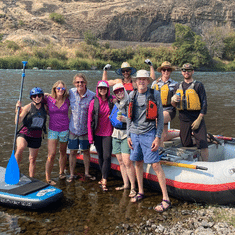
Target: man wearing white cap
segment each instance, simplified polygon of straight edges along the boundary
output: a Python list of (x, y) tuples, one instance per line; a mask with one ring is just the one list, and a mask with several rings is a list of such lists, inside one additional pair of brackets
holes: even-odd
[(137, 90), (132, 91), (130, 94), (130, 100), (128, 112), (127, 128), (128, 144), (131, 149), (130, 159), (135, 162), (135, 167), (139, 191), (137, 195), (131, 199), (131, 202), (136, 202), (144, 198), (143, 177), (143, 163), (151, 164), (158, 178), (159, 184), (161, 188), (163, 196), (163, 201), (154, 208), (155, 211), (160, 212), (165, 211), (171, 207), (171, 203), (167, 192), (165, 176), (164, 172), (160, 164), (160, 158), (158, 152), (158, 150), (163, 129), (164, 122), (162, 105), (159, 91), (148, 88), (148, 85), (151, 80), (149, 73), (145, 70), (138, 70), (135, 78), (137, 86)]
[(103, 69), (103, 75), (102, 80), (108, 81), (109, 85), (109, 86), (113, 86), (118, 83), (122, 83), (124, 86), (127, 92), (130, 93), (135, 87), (136, 86), (132, 79), (131, 75), (135, 74), (136, 73), (136, 69), (130, 66), (131, 65), (127, 62), (123, 62), (121, 66), (121, 68), (117, 69), (116, 72), (118, 75), (122, 76), (122, 79), (120, 79), (108, 80), (107, 75), (107, 69), (108, 71), (111, 67), (111, 65), (109, 64), (105, 65), (105, 66)]

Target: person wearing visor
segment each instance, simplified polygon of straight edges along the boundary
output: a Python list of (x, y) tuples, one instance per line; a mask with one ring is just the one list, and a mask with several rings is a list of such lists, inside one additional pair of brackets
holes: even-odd
[(130, 102), (128, 108), (127, 131), (127, 141), (131, 150), (130, 159), (135, 162), (135, 167), (138, 186), (138, 192), (136, 196), (131, 199), (131, 202), (136, 202), (141, 200), (144, 198), (143, 177), (143, 163), (151, 164), (151, 165), (157, 176), (158, 180), (163, 196), (162, 202), (153, 208), (154, 210), (161, 213), (167, 210), (172, 206), (167, 192), (165, 175), (160, 163), (160, 158), (158, 150), (163, 129), (164, 120), (161, 99), (159, 91), (149, 88), (148, 85), (151, 81), (148, 71), (144, 70), (138, 70), (136, 76), (137, 90), (132, 91), (130, 94)]
[(164, 146), (163, 142), (179, 136), (179, 134), (168, 132), (168, 122), (172, 121), (175, 118), (176, 114), (176, 109), (171, 104), (171, 99), (173, 95), (173, 93), (175, 86), (179, 83), (170, 78), (171, 74), (175, 69), (171, 64), (170, 62), (166, 61), (163, 62), (160, 67), (157, 68), (157, 71), (162, 74), (161, 75), (156, 81), (156, 77), (154, 69), (154, 68), (151, 61), (147, 58), (144, 62), (150, 66), (150, 77), (154, 80), (151, 86), (152, 89), (157, 89), (160, 93), (162, 102), (164, 119), (164, 127), (161, 140), (160, 141), (160, 147), (161, 151)]
[(131, 76), (136, 73), (136, 69), (130, 66), (131, 65), (127, 62), (123, 62), (120, 68), (116, 70), (116, 74), (117, 74), (123, 77), (121, 78), (120, 78), (112, 80), (108, 80), (107, 73), (107, 72), (111, 67), (111, 65), (109, 64), (105, 65), (105, 66), (103, 69), (103, 75), (102, 80), (107, 81), (108, 81), (109, 86), (113, 86), (118, 83), (122, 83), (129, 95), (129, 93), (136, 88), (136, 86), (135, 81), (134, 83)]
[(96, 95), (90, 103), (88, 113), (88, 120), (87, 124), (88, 130), (88, 139), (90, 144), (94, 144), (96, 148), (99, 160), (99, 165), (102, 175), (102, 179), (98, 182), (101, 186), (103, 191), (108, 191), (107, 184), (107, 180), (110, 170), (111, 164), (112, 142), (112, 136), (113, 128), (109, 116), (112, 110), (113, 106), (113, 98), (110, 94), (109, 86), (107, 81), (99, 81), (96, 88)]
[(19, 124), (24, 123), (18, 132), (16, 142), (16, 147), (17, 145), (15, 156), (18, 163), (20, 165), (23, 156), (23, 152), (26, 147), (30, 148), (29, 149), (29, 176), (34, 178), (36, 171), (36, 160), (42, 140), (42, 133), (43, 129), (46, 133), (47, 106), (42, 103), (44, 95), (44, 93), (42, 89), (38, 87), (34, 87), (30, 92), (30, 99), (33, 101), (21, 108), (21, 102), (17, 101), (16, 106), (16, 110), (15, 123), (17, 120), (17, 111), (20, 106), (20, 112), (18, 122)]
[(70, 105), (69, 96), (67, 88), (65, 83), (61, 79), (52, 86), (51, 94), (45, 94), (44, 100), (47, 102), (49, 117), (48, 144), (48, 157), (46, 163), (46, 171), (45, 169), (47, 183), (51, 185), (55, 185), (57, 183), (51, 179), (51, 173), (53, 168), (55, 156), (56, 156), (56, 152), (58, 141), (59, 143), (59, 150), (60, 154), (59, 163), (60, 170), (59, 175), (59, 179), (64, 179), (67, 177), (64, 173), (65, 167), (66, 167), (67, 157), (66, 153), (69, 134), (69, 118), (68, 113)]
[(136, 195), (135, 186), (135, 170), (132, 162), (130, 159), (130, 149), (127, 142), (127, 132), (126, 128), (127, 116), (127, 109), (129, 101), (129, 97), (122, 83), (118, 83), (113, 86), (113, 91), (115, 96), (117, 100), (113, 109), (118, 110), (117, 115), (113, 117), (120, 121), (122, 125), (116, 124), (118, 125), (113, 125), (114, 127), (112, 135), (113, 154), (115, 154), (119, 162), (121, 174), (122, 176), (124, 185), (120, 187), (114, 188), (117, 190), (124, 190), (130, 188), (130, 192), (129, 197), (133, 197)]
[(204, 87), (202, 83), (193, 79), (194, 69), (191, 63), (187, 63), (182, 66), (181, 70), (184, 80), (179, 84), (177, 84), (174, 90), (174, 95), (172, 98), (172, 105), (179, 110), (180, 128), (180, 134), (181, 142), (183, 147), (192, 147), (193, 145), (192, 132), (196, 142), (197, 148), (201, 150), (201, 157), (203, 161), (208, 161), (208, 153), (207, 132), (205, 123), (204, 116), (207, 112), (207, 101), (206, 92)]

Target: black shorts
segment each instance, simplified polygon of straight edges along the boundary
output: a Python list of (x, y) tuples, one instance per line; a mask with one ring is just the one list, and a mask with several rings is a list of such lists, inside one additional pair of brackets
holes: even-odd
[[(169, 113), (171, 120), (171, 121), (175, 118), (176, 114), (176, 110), (171, 109), (167, 110), (162, 110)], [(164, 125), (168, 125), (168, 123), (164, 123)]]
[(195, 136), (196, 144), (197, 148), (200, 149), (208, 148), (207, 137), (207, 132), (205, 123), (204, 119), (203, 119), (198, 129), (196, 130), (192, 131), (191, 127), (193, 121), (188, 121), (188, 122), (180, 120), (180, 134), (181, 142), (183, 147), (192, 147), (193, 145), (192, 136), (192, 132), (193, 132), (194, 138)]
[(22, 137), (26, 140), (27, 144), (28, 149), (29, 148), (33, 148), (36, 149), (40, 147), (41, 146), (42, 138), (43, 137), (37, 138), (29, 137), (24, 134), (20, 133), (16, 136), (18, 137)]

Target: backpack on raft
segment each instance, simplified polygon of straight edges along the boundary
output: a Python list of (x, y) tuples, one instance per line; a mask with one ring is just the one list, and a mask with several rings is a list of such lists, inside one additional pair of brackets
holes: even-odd
[[(124, 130), (126, 129), (126, 123), (122, 122), (117, 119), (119, 110), (116, 105), (116, 103), (113, 108), (109, 117), (110, 120), (113, 127), (117, 129)], [(123, 114), (121, 115), (125, 116), (127, 115)]]

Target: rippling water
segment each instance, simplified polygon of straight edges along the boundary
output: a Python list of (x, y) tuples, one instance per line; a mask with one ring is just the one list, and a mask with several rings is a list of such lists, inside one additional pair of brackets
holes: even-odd
[[(128, 192), (115, 192), (114, 187), (123, 183), (121, 181), (111, 177), (109, 181), (112, 190), (104, 194), (98, 186), (97, 181), (93, 182), (86, 182), (81, 179), (71, 184), (58, 180), (58, 160), (56, 162), (51, 176), (58, 182), (57, 186), (63, 190), (64, 194), (63, 200), (55, 206), (46, 210), (38, 212), (25, 211), (0, 207), (0, 234), (15, 234), (24, 232), (30, 234), (35, 233), (62, 234), (101, 234), (105, 231), (112, 231), (119, 223), (140, 221), (145, 214), (155, 214), (150, 208), (161, 200), (161, 196), (159, 193), (146, 190), (147, 197), (143, 202), (136, 204), (129, 203)], [(208, 132), (218, 134), (235, 137), (234, 129), (235, 117), (235, 73), (195, 72), (194, 79), (201, 81), (204, 85), (207, 93), (208, 101), (208, 113), (205, 118)], [(14, 135), (14, 116), (15, 104), (18, 99), (19, 95), (21, 79), (21, 70), (0, 70), (0, 100), (1, 104), (0, 109), (0, 165), (6, 167), (11, 154)], [(69, 89), (72, 87), (72, 80), (77, 71), (26, 70), (22, 104), (24, 105), (30, 102), (29, 93), (31, 88), (37, 86), (41, 87), (46, 92), (50, 92), (52, 85), (58, 80), (64, 80)], [(41, 180), (44, 180), (45, 176), (44, 172), (47, 153), (46, 139), (45, 139), (40, 150), (37, 161), (37, 172), (36, 177)], [(102, 71), (79, 71), (86, 74), (89, 81), (88, 88), (94, 91), (98, 80), (102, 78)], [(21, 168), (21, 172), (28, 175), (28, 153), (26, 150)], [(174, 72), (171, 77), (177, 81), (182, 81), (181, 72)], [(177, 129), (179, 126), (178, 115), (170, 126)], [(84, 172), (83, 166), (76, 167), (76, 171), (82, 176)], [(90, 171), (100, 179), (100, 173), (94, 169)], [(109, 71), (109, 78), (116, 78), (115, 72)], [(179, 208), (182, 203), (175, 199), (171, 199)]]

